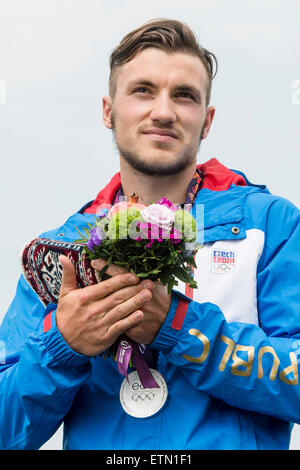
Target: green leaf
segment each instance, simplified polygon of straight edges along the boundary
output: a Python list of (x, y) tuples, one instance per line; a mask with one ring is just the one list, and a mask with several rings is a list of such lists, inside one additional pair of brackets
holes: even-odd
[(99, 272), (99, 276), (101, 280), (102, 278), (106, 272), (109, 266), (109, 264), (106, 264)]
[(80, 239), (74, 240), (74, 243), (83, 244), (84, 244), (89, 240), (83, 239), (82, 238)]
[(168, 272), (162, 272), (160, 275), (160, 279), (162, 282), (166, 284), (170, 282), (172, 278), (173, 280), (174, 278), (174, 276)]
[(189, 284), (190, 287), (193, 288), (197, 289), (198, 287), (196, 281), (192, 280)]
[(89, 230), (85, 227), (83, 227), (83, 229), (88, 239), (90, 238), (90, 234)]
[(81, 237), (82, 239), (86, 239), (86, 238), (80, 231), (77, 227), (76, 225), (75, 228)]
[(184, 282), (185, 283), (189, 283), (191, 280), (191, 278), (189, 274), (182, 268), (175, 268), (173, 271), (175, 276), (180, 280)]
[(162, 271), (158, 268), (157, 268), (155, 269), (154, 269), (148, 272), (148, 274), (158, 274)]
[(173, 287), (178, 285), (178, 282), (174, 279), (176, 278), (172, 277), (168, 284), (168, 294), (171, 294)]
[(192, 256), (187, 259), (187, 263), (194, 267), (194, 268), (198, 268), (197, 267), (195, 260), (193, 256)]
[(126, 261), (119, 261), (115, 260), (114, 259), (113, 264), (124, 267), (124, 268), (128, 270), (130, 266)]

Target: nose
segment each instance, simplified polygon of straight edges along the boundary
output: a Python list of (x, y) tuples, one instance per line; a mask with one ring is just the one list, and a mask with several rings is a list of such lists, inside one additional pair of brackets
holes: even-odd
[(176, 115), (174, 109), (174, 104), (171, 99), (166, 95), (162, 94), (157, 96), (153, 102), (153, 108), (150, 116), (153, 121), (158, 121), (164, 124), (174, 122), (176, 119)]

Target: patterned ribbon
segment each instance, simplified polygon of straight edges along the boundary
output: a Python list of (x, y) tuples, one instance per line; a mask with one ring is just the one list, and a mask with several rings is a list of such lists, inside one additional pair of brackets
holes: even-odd
[(203, 179), (204, 175), (200, 169), (196, 169), (193, 178), (190, 183), (188, 187), (187, 194), (187, 196), (185, 204), (193, 204), (196, 197), (198, 193), (201, 188), (203, 181)]
[[(188, 187), (186, 200), (184, 204), (193, 204), (198, 192), (201, 188), (203, 181), (204, 175), (201, 170), (197, 168), (191, 181), (190, 182)], [(122, 187), (121, 185), (115, 195), (112, 203), (113, 205), (119, 202), (120, 197), (124, 197), (124, 193)]]

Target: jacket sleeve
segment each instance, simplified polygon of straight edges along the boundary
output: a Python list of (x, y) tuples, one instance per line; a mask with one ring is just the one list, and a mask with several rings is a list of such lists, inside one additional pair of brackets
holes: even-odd
[[(257, 269), (257, 285), (258, 325), (239, 322), (227, 322), (222, 312), (216, 305), (209, 303), (198, 303), (173, 290), (172, 303), (166, 320), (151, 346), (161, 351), (167, 361), (179, 367), (186, 378), (194, 387), (219, 399), (232, 406), (276, 417), (291, 422), (300, 423), (300, 391), (298, 366), (300, 353), (300, 216), (297, 208), (284, 200), (277, 199), (268, 209), (266, 217), (265, 245)], [(185, 306), (186, 314), (181, 329), (174, 328), (176, 316)]]
[[(70, 408), (76, 393), (89, 376), (90, 372), (90, 359), (72, 350), (64, 340), (56, 326), (55, 321), (56, 305), (50, 304), (45, 309), (38, 297), (21, 275), (15, 297), (0, 327), (0, 429), (0, 449), (38, 449), (55, 433)], [(44, 318), (47, 318), (47, 328), (44, 328)]]

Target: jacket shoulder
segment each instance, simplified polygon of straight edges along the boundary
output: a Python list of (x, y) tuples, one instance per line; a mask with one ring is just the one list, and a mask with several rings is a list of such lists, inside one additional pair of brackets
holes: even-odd
[(270, 194), (272, 193), (257, 189), (248, 191), (244, 200), (243, 212), (245, 219), (249, 224), (264, 228), (270, 224), (278, 226), (282, 225), (286, 227), (288, 225), (299, 223), (300, 213), (299, 208), (289, 200), (281, 196)]
[(55, 240), (62, 240), (66, 241), (71, 242), (80, 237), (77, 229), (81, 229), (83, 227), (87, 227), (87, 224), (93, 224), (95, 220), (95, 215), (77, 212), (72, 215), (61, 225), (53, 229), (48, 230), (40, 234), (39, 237), (43, 238), (47, 238)]

